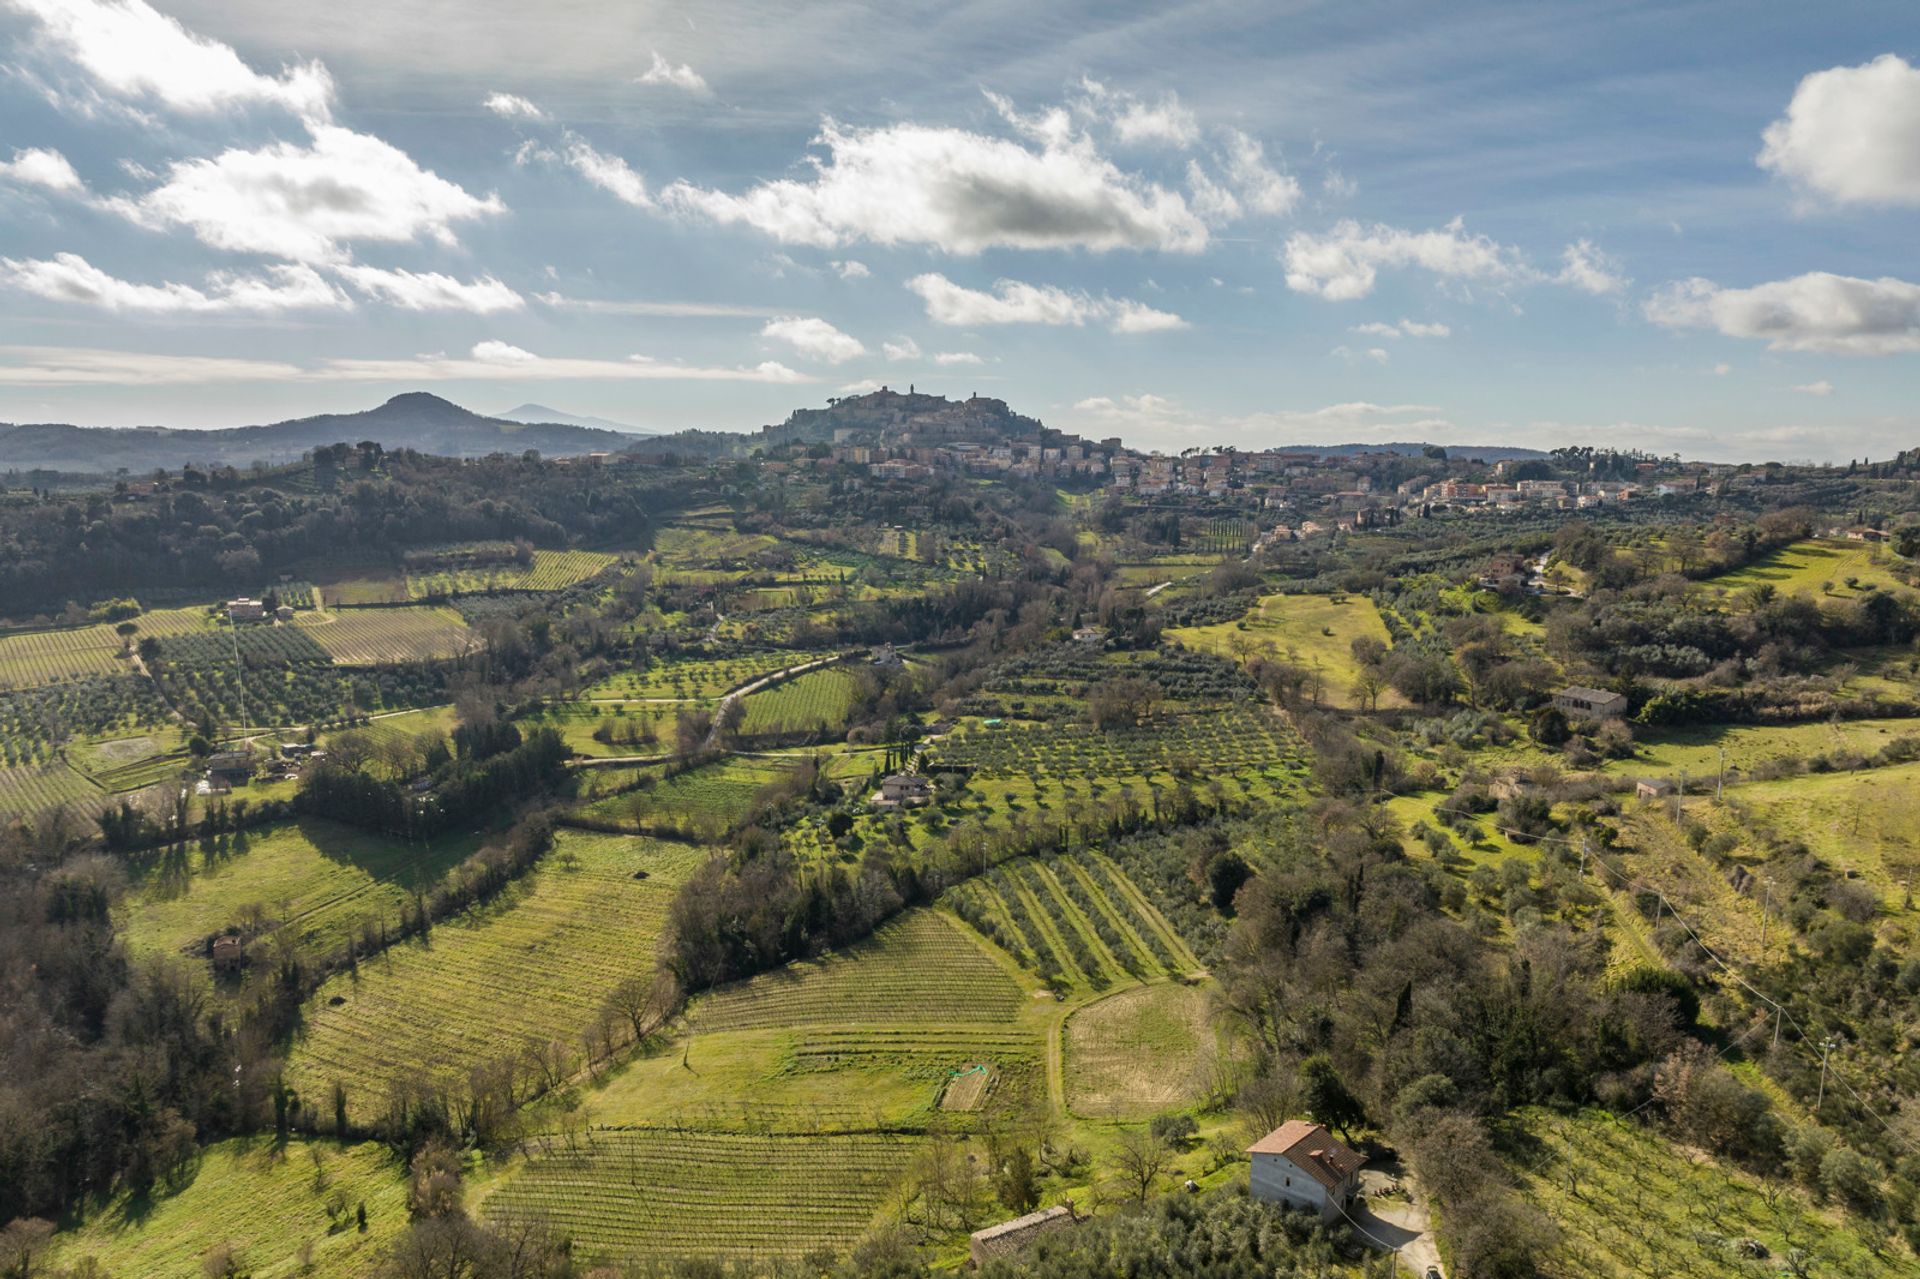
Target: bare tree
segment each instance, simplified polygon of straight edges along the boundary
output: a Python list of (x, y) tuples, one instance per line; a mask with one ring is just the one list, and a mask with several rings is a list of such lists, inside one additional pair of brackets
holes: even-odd
[(1173, 1152), (1166, 1142), (1152, 1134), (1148, 1128), (1124, 1130), (1112, 1158), (1115, 1172), (1135, 1202), (1143, 1202), (1151, 1192), (1155, 1184), (1173, 1163)]

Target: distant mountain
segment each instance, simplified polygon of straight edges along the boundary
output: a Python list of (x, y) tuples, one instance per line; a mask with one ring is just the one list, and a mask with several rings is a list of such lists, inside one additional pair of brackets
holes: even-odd
[(138, 474), (162, 467), (174, 470), (185, 464), (244, 467), (259, 459), (271, 464), (295, 460), (315, 446), (373, 440), (390, 449), (407, 448), (442, 456), (473, 457), (532, 449), (551, 456), (623, 451), (638, 442), (631, 433), (569, 423), (533, 424), (483, 416), (429, 393), (411, 391), (360, 413), (322, 415), (267, 425), (223, 429), (93, 428), (61, 424), (0, 425), (0, 469), (39, 469), (109, 473), (122, 468)]
[(528, 424), (556, 424), (610, 430), (636, 435), (653, 435), (657, 432), (595, 416), (572, 414), (534, 403), (527, 403), (495, 415), (498, 419)]

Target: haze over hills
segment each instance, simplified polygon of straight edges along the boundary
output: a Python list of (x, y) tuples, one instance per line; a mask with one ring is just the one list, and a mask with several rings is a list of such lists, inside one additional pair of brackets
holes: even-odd
[(592, 415), (573, 414), (535, 403), (529, 402), (495, 415), (497, 419), (528, 424), (556, 424), (617, 431), (625, 434), (640, 435), (654, 435), (660, 432)]
[[(257, 461), (272, 464), (294, 461), (316, 446), (373, 440), (390, 449), (408, 448), (439, 456), (474, 457), (533, 449), (551, 457), (629, 451), (644, 441), (653, 448), (670, 442), (675, 451), (712, 455), (753, 445), (771, 446), (799, 441), (826, 442), (850, 432), (863, 437), (934, 439), (1037, 437), (1046, 429), (1038, 419), (1018, 413), (1001, 400), (977, 396), (960, 401), (929, 395), (882, 390), (831, 401), (824, 408), (798, 408), (781, 424), (762, 427), (757, 435), (696, 430), (664, 435), (529, 402), (498, 416), (485, 416), (427, 392), (406, 392), (359, 413), (326, 414), (263, 425), (221, 429), (84, 427), (70, 424), (0, 424), (0, 468), (88, 473), (141, 472), (187, 465), (245, 467)], [(1330, 457), (1378, 450), (1413, 455), (1430, 446), (1421, 442), (1304, 444), (1275, 440), (1269, 447)], [(1507, 446), (1447, 445), (1452, 452), (1489, 461), (1547, 456), (1541, 451)]]

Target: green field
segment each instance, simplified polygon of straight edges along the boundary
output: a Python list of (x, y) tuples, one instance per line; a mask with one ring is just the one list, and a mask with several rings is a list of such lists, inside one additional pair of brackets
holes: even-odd
[(796, 761), (788, 757), (764, 758), (737, 755), (667, 777), (665, 768), (653, 767), (636, 770), (636, 775), (659, 779), (651, 785), (591, 802), (583, 811), (595, 819), (622, 823), (622, 828), (678, 836), (719, 839), (750, 813), (765, 791), (789, 772)]
[(356, 610), (298, 615), (298, 620), (334, 661), (350, 667), (437, 660), (458, 656), (473, 644), (475, 637), (458, 613), (449, 608), (423, 606)]
[(1859, 875), (1879, 892), (1887, 910), (1897, 915), (1912, 911), (1908, 892), (1920, 878), (1920, 763), (1855, 772), (1813, 774), (1742, 786), (1734, 797), (1741, 810), (1752, 813), (1754, 822), (1733, 821), (1736, 828), (1749, 831), (1757, 824), (1785, 837), (1802, 840), (1818, 856), (1841, 871)]
[[(1906, 588), (1884, 567), (1892, 554), (1873, 544), (1845, 540), (1811, 539), (1789, 545), (1738, 569), (1704, 581), (1703, 587), (1736, 593), (1761, 584), (1772, 585), (1779, 593), (1852, 598), (1862, 593), (1860, 587), (1871, 585), (1875, 589)], [(1848, 579), (1853, 577), (1858, 585), (1849, 588)]]
[(1677, 729), (1635, 726), (1637, 750), (1632, 758), (1607, 762), (1607, 772), (1629, 776), (1674, 777), (1686, 773), (1691, 791), (1710, 786), (1717, 777), (1723, 749), (1730, 783), (1767, 761), (1795, 759), (1838, 753), (1873, 754), (1897, 737), (1920, 734), (1920, 719), (1874, 719), (1846, 721), (1824, 721), (1783, 725), (1735, 725)]
[(1137, 1120), (1194, 1104), (1205, 1093), (1216, 1050), (1214, 1032), (1208, 1017), (1208, 993), (1201, 987), (1165, 982), (1125, 989), (1076, 1010), (1065, 1023), (1064, 1058), (1068, 1103), (1074, 1113), (1092, 1118)]
[[(309, 1275), (329, 1279), (356, 1279), (374, 1272), (384, 1251), (408, 1224), (404, 1170), (385, 1147), (372, 1142), (345, 1147), (329, 1141), (293, 1139), (283, 1146), (265, 1137), (231, 1140), (208, 1147), (192, 1160), (179, 1184), (163, 1186), (150, 1197), (120, 1196), (56, 1239), (55, 1260), (68, 1267), (91, 1255), (107, 1274), (127, 1279), (204, 1279), (203, 1259), (215, 1247), (231, 1244), (256, 1279), (283, 1279)], [(366, 1207), (368, 1229), (362, 1234), (355, 1225), (355, 1209)], [(311, 1261), (303, 1265), (302, 1251), (309, 1247)]]
[(421, 847), (318, 818), (306, 818), (249, 834), (247, 851), (220, 853), (200, 849), (129, 856), (130, 887), (124, 933), (135, 952), (182, 951), (256, 911), (266, 927), (287, 926), (304, 945), (324, 953), (345, 945), (363, 920), (383, 918), (396, 922), (414, 887), (427, 888), (479, 845), (476, 836), (449, 837)]
[(958, 926), (936, 912), (912, 911), (880, 929), (872, 940), (815, 961), (804, 961), (701, 998), (688, 1012), (690, 1027), (697, 1034), (726, 1030), (807, 1025), (864, 1025), (891, 1027), (906, 1024), (1006, 1023), (1015, 1020), (1028, 997), (1010, 975)]
[(304, 1033), (289, 1057), (288, 1078), (306, 1097), (325, 1098), (336, 1078), (356, 1083), (349, 1109), (358, 1122), (380, 1114), (392, 1084), (416, 1080), (457, 1085), (474, 1065), (521, 1052), (530, 1042), (562, 1041), (574, 1049), (594, 1021), (607, 994), (626, 977), (649, 972), (671, 896), (704, 856), (702, 851), (640, 838), (561, 831), (554, 851), (498, 903), (435, 926), (428, 939), (403, 943), (360, 965), (358, 974), (339, 974), (323, 984), (309, 1002)]
[(588, 689), (590, 697), (651, 698), (677, 700), (711, 700), (769, 673), (805, 662), (820, 655), (774, 649), (721, 658), (674, 658), (655, 661), (645, 672), (627, 672), (610, 677)]
[[(1364, 596), (1288, 595), (1267, 596), (1240, 621), (1200, 627), (1169, 628), (1164, 635), (1189, 647), (1241, 661), (1257, 656), (1281, 660), (1314, 672), (1322, 682), (1319, 701), (1351, 707), (1353, 682), (1360, 671), (1350, 649), (1355, 638), (1368, 637), (1387, 644), (1389, 635), (1372, 601)], [(1393, 703), (1393, 694), (1383, 694), (1381, 705)]]
[(741, 731), (747, 735), (795, 733), (821, 728), (831, 730), (843, 726), (855, 696), (854, 676), (846, 670), (830, 667), (809, 672), (748, 696), (744, 701), (745, 713)]
[[(1840, 1212), (1813, 1206), (1795, 1188), (1762, 1185), (1756, 1177), (1695, 1154), (1645, 1126), (1592, 1109), (1567, 1116), (1529, 1109), (1519, 1117), (1529, 1156), (1513, 1165), (1526, 1198), (1547, 1212), (1562, 1230), (1562, 1241), (1541, 1271), (1552, 1279), (1634, 1279), (1686, 1275), (1774, 1275), (1782, 1273), (1779, 1260), (1799, 1249), (1817, 1263), (1810, 1273), (1855, 1276), (1911, 1276), (1920, 1272), (1911, 1255), (1874, 1246), (1880, 1236)], [(1732, 1253), (1733, 1240), (1757, 1239), (1770, 1253), (1766, 1261), (1744, 1261)]]
[(574, 1241), (577, 1255), (612, 1260), (632, 1254), (741, 1257), (793, 1256), (820, 1247), (846, 1249), (872, 1228), (896, 1192), (916, 1142), (888, 1132), (796, 1136), (659, 1129), (590, 1130), (570, 1152), (562, 1142), (530, 1157), (483, 1204), (486, 1215), (528, 1214), (541, 1218)]

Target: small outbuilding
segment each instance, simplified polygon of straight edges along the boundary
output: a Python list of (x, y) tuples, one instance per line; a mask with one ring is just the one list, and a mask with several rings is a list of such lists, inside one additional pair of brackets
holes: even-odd
[(1011, 1255), (1023, 1249), (1040, 1236), (1073, 1226), (1077, 1222), (1069, 1205), (1060, 1205), (1040, 1210), (973, 1232), (969, 1244), (969, 1264), (975, 1269), (993, 1259)]
[(1580, 686), (1570, 686), (1554, 695), (1553, 705), (1572, 719), (1609, 719), (1625, 717), (1630, 701), (1622, 694)]
[(1292, 1119), (1247, 1148), (1251, 1159), (1249, 1192), (1254, 1199), (1315, 1211), (1324, 1222), (1343, 1215), (1357, 1193), (1364, 1157), (1334, 1138), (1322, 1124)]
[(1672, 794), (1676, 788), (1671, 780), (1662, 778), (1642, 779), (1637, 782), (1635, 790), (1636, 798), (1644, 801), (1663, 798)]

